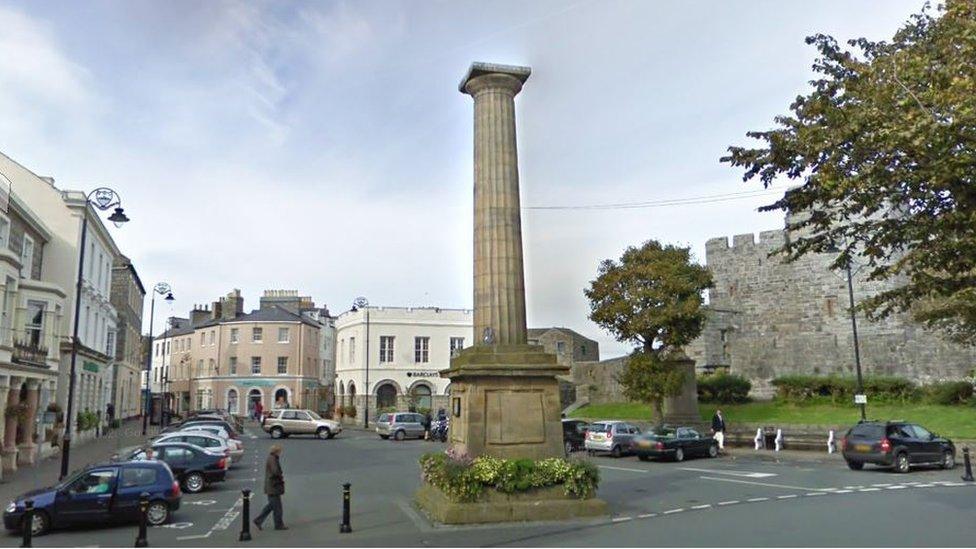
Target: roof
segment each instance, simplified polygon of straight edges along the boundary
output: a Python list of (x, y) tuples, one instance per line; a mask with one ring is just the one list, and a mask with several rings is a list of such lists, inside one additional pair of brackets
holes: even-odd
[(263, 322), (301, 322), (318, 328), (319, 324), (301, 315), (295, 314), (276, 305), (265, 308), (254, 310), (250, 313), (241, 315), (234, 318), (225, 320), (217, 319), (212, 322), (204, 325), (214, 325), (222, 323)]
[(527, 330), (528, 334), (527, 335), (531, 338), (540, 336), (552, 330), (558, 331), (564, 333), (573, 337), (589, 341), (595, 341), (579, 333), (572, 329), (563, 327), (550, 327), (546, 328), (531, 328)]

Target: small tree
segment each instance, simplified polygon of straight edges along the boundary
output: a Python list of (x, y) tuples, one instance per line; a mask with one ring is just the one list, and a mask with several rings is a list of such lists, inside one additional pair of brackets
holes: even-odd
[(689, 249), (649, 240), (640, 247), (629, 247), (618, 262), (606, 260), (599, 265), (598, 276), (584, 292), (591, 305), (590, 319), (613, 334), (619, 341), (631, 343), (637, 346), (619, 379), (627, 398), (653, 405), (657, 422), (663, 421), (663, 399), (680, 395), (684, 381), (684, 374), (676, 369), (666, 359), (696, 338), (701, 332), (706, 315), (702, 307), (704, 290), (713, 286), (711, 273), (703, 266), (693, 263)]

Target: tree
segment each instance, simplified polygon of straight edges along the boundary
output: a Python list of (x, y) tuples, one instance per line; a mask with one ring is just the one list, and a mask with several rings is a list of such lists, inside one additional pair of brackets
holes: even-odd
[(597, 277), (584, 292), (590, 303), (590, 319), (613, 334), (618, 341), (633, 343), (636, 347), (619, 379), (628, 398), (650, 404), (654, 407), (657, 422), (663, 420), (663, 399), (680, 395), (684, 376), (667, 361), (668, 356), (694, 340), (701, 332), (706, 315), (702, 307), (704, 290), (713, 286), (708, 269), (692, 262), (690, 250), (649, 240), (640, 247), (629, 247), (618, 262), (607, 259), (600, 264)]
[(817, 35), (806, 39), (819, 50), (811, 92), (797, 97), (790, 106), (791, 114), (775, 117), (776, 128), (746, 134), (765, 143), (760, 148), (731, 147), (722, 161), (745, 169), (744, 181), (757, 178), (767, 187), (782, 177), (803, 182), (762, 211), (781, 210), (803, 214), (790, 217), (791, 238), (779, 251), (790, 261), (809, 253), (839, 253), (833, 267), (840, 268), (857, 255), (867, 263), (869, 279), (897, 282), (857, 306), (874, 319), (906, 311), (930, 327), (943, 328), (958, 340), (976, 344), (976, 92), (976, 0), (951, 0), (935, 14), (927, 7), (909, 19), (889, 43), (852, 39), (844, 49), (831, 36)]

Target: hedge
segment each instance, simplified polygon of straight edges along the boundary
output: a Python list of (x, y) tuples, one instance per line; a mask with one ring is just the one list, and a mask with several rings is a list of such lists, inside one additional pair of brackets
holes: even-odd
[(745, 377), (733, 374), (721, 373), (705, 375), (699, 376), (697, 380), (698, 399), (703, 402), (723, 404), (734, 404), (745, 403), (750, 400), (748, 394), (751, 389), (751, 384)]
[[(920, 387), (908, 379), (889, 376), (868, 375), (863, 377), (864, 392), (870, 399), (880, 402), (898, 403), (925, 402), (944, 405), (964, 404), (973, 400), (974, 391), (973, 384), (968, 381), (957, 381), (939, 382)], [(817, 400), (828, 400), (832, 402), (841, 402), (852, 401), (857, 387), (856, 377), (831, 375), (825, 376), (803, 375), (792, 375), (776, 378), (771, 382), (776, 389), (776, 398), (783, 401), (796, 403)]]

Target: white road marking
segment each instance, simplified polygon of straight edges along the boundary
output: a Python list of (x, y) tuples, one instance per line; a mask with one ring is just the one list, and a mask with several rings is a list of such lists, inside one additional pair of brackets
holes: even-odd
[(745, 471), (720, 470), (709, 469), (693, 468), (684, 467), (679, 469), (683, 470), (697, 472), (726, 475), (730, 476), (748, 478), (765, 478), (779, 476), (773, 473), (751, 472)]
[(649, 518), (656, 517), (657, 515), (657, 513), (645, 513), (647, 514), (643, 514), (637, 515), (637, 518)]
[(943, 485), (946, 486), (958, 487), (961, 486), (966, 486), (966, 482), (943, 482)]
[(217, 503), (216, 500), (202, 500), (198, 501), (188, 501), (184, 502), (184, 504), (189, 505), (197, 505), (206, 506), (213, 505)]
[(916, 487), (922, 487), (920, 488), (929, 487), (933, 487), (934, 485), (935, 484), (927, 483), (925, 484), (917, 484)]
[(698, 510), (710, 508), (712, 507), (711, 504), (702, 504), (704, 505), (700, 505), (692, 506), (691, 509)]
[(176, 523), (165, 524), (153, 527), (156, 528), (163, 528), (176, 529), (180, 530), (192, 527), (194, 523), (190, 522), (174, 522)]
[(612, 521), (613, 523), (624, 522), (632, 520), (632, 517), (619, 517), (617, 518), (613, 518)]
[(605, 469), (633, 472), (646, 473), (649, 471), (645, 469), (630, 468), (618, 467), (601, 465), (598, 467)]
[(826, 494), (828, 493), (820, 491), (822, 492), (810, 492), (803, 495), (807, 496), (817, 496), (828, 495)]
[(796, 494), (791, 494), (787, 495), (777, 496), (777, 499), (781, 499), (779, 500), (786, 499), (796, 498), (799, 496)]
[(888, 487), (893, 485), (890, 483), (875, 483), (877, 484), (872, 484), (872, 486), (877, 487)]
[(662, 512), (666, 515), (669, 514), (679, 513), (685, 511), (685, 509), (683, 508), (677, 508), (679, 509), (674, 509)]
[(857, 491), (861, 492), (876, 492), (881, 490), (881, 488), (864, 488)]
[(844, 490), (838, 490), (832, 493), (840, 494), (844, 494), (851, 493), (854, 491), (850, 489), (846, 489)]
[(748, 502), (758, 502), (767, 501), (770, 499), (767, 497), (759, 497), (755, 498), (751, 498), (746, 500)]
[(179, 541), (195, 539), (204, 539), (208, 538), (211, 534), (211, 532), (208, 533), (200, 535), (178, 536), (176, 539)]
[(864, 486), (862, 485), (847, 485), (849, 486), (844, 486), (845, 489), (847, 489), (851, 490), (864, 488)]
[(802, 487), (789, 485), (776, 484), (734, 479), (701, 476), (700, 479), (746, 484), (794, 490), (808, 490), (825, 491), (821, 488)]
[(890, 486), (886, 488), (890, 490), (903, 489), (908, 488), (908, 486), (902, 485), (893, 485), (895, 486)]
[(729, 500), (731, 501), (726, 501), (720, 502), (716, 505), (723, 506), (736, 504), (741, 502), (738, 500)]

